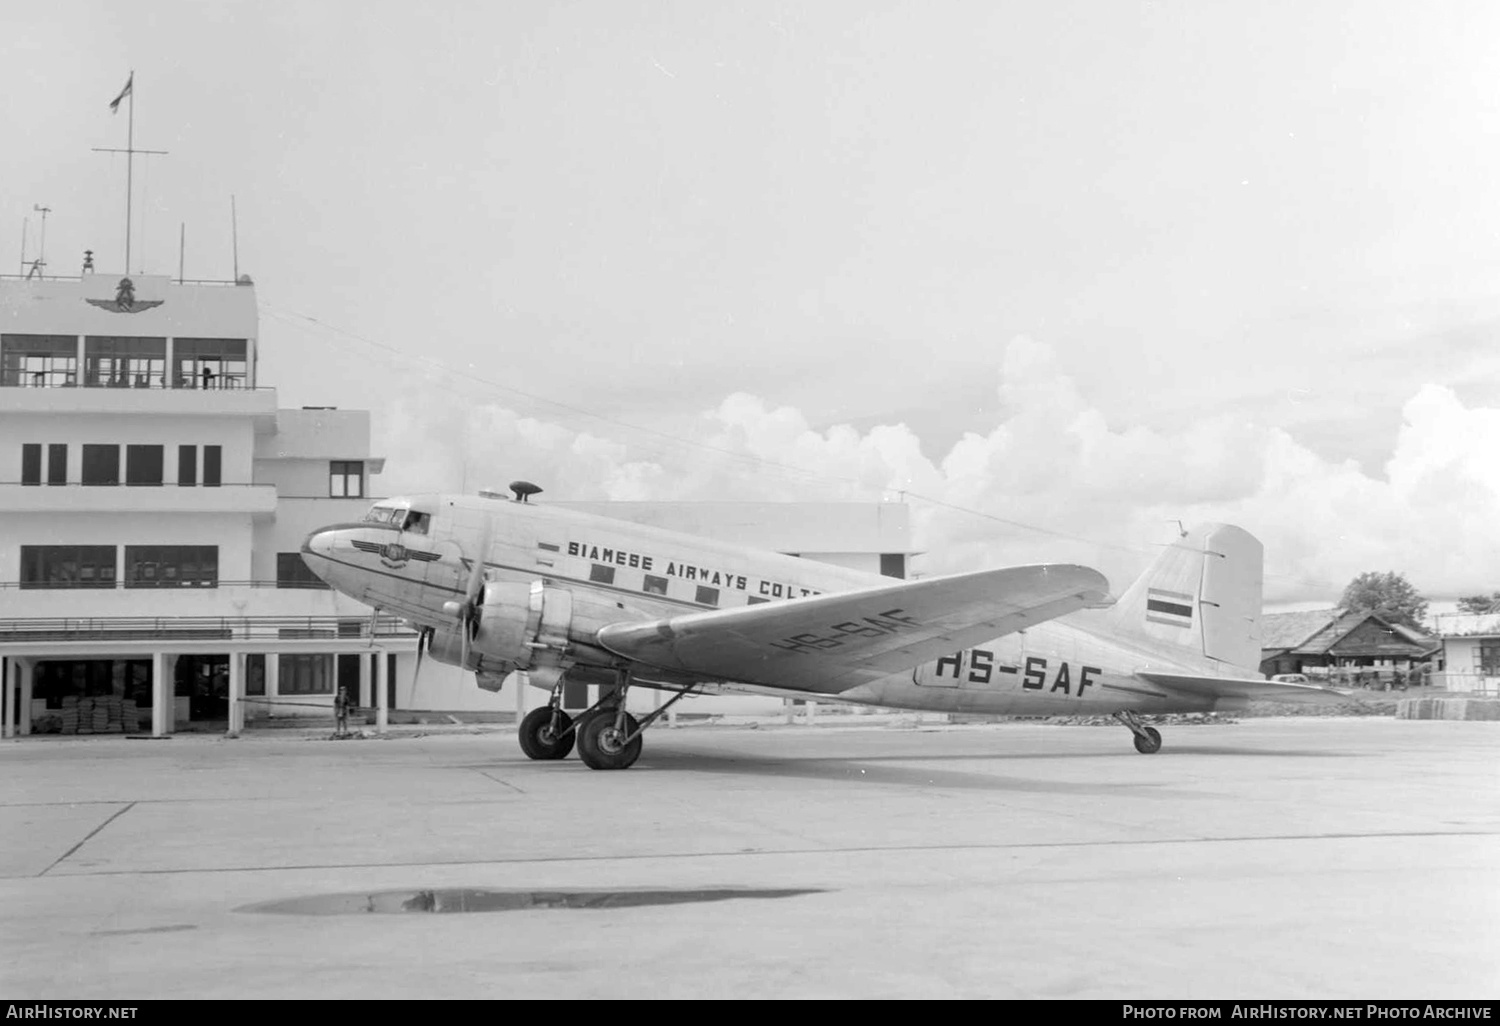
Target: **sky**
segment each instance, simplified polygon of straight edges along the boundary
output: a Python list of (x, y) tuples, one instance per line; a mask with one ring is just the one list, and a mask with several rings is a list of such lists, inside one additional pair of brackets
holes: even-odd
[(205, 278), (252, 275), (261, 309), (260, 374), (286, 404), (372, 409), (381, 494), (537, 482), (552, 499), (909, 501), (924, 574), (1014, 562), (1077, 561), (1100, 567), (1120, 589), (1184, 523), (1219, 519), (1246, 527), (1265, 544), (1270, 602), (1330, 605), (1356, 573), (1395, 569), (1438, 600), (1500, 587), (1500, 75), (1500, 5), (1474, 2), (776, 2), (204, 2), (60, 3), (0, 12), (0, 238), (0, 271), (36, 257), (44, 205), (48, 271), (74, 274), (87, 247), (103, 274), (123, 267), (125, 158), (93, 149), (125, 146), (131, 103), (107, 107), (134, 71), (134, 145), (169, 152), (135, 160), (131, 270)]

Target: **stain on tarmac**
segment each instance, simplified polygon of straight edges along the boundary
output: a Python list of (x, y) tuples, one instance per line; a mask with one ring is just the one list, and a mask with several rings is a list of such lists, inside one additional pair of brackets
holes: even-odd
[(244, 906), (234, 911), (243, 912), (312, 915), (335, 915), (373, 913), (444, 913), (497, 912), (537, 909), (610, 909), (756, 898), (782, 898), (824, 892), (820, 889), (725, 889), (565, 891), (489, 890), (450, 888), (319, 895)]

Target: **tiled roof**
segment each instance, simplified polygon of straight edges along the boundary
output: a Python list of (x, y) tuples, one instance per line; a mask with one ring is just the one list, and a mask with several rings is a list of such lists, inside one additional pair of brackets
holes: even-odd
[(1344, 614), (1331, 621), (1321, 630), (1297, 646), (1297, 651), (1306, 654), (1320, 654), (1325, 652), (1345, 636), (1373, 615), (1365, 612)]
[(1332, 623), (1338, 615), (1337, 609), (1264, 614), (1261, 619), (1262, 649), (1286, 650), (1296, 648)]

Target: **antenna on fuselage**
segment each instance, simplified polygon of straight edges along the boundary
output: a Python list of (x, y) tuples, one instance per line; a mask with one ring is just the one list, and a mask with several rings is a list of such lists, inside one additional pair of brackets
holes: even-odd
[(517, 480), (508, 485), (515, 496), (515, 501), (520, 502), (527, 502), (529, 496), (540, 493), (544, 490), (530, 482)]

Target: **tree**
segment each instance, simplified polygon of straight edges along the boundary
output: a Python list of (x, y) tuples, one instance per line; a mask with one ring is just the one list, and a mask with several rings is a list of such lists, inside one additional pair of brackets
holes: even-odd
[(1481, 614), (1500, 612), (1500, 590), (1488, 596), (1480, 595), (1467, 597), (1457, 600), (1460, 613)]
[(1339, 607), (1346, 612), (1364, 612), (1373, 613), (1392, 623), (1398, 623), (1424, 630), (1423, 623), (1429, 605), (1401, 573), (1389, 572), (1365, 572), (1354, 578), (1345, 589)]

